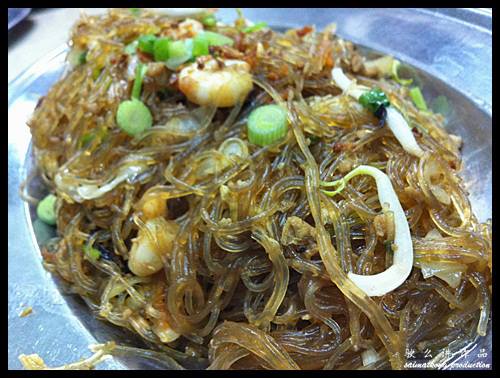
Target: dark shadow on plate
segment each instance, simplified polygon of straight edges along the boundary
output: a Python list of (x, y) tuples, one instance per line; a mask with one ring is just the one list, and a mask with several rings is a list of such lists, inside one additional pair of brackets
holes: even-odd
[(9, 48), (13, 47), (18, 43), (22, 41), (25, 36), (33, 27), (35, 22), (28, 18), (19, 23), (9, 30), (8, 35), (8, 44)]

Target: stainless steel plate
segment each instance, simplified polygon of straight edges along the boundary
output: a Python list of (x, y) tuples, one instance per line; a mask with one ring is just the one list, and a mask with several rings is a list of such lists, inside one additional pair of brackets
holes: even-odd
[[(423, 9), (243, 9), (249, 19), (268, 22), (272, 27), (283, 28), (314, 24), (319, 28), (336, 21), (338, 33), (343, 37), (370, 49), (393, 55), (415, 67), (419, 73), (426, 98), (431, 100), (438, 95), (447, 96), (453, 110), (447, 126), (453, 133), (461, 135), (464, 140), (464, 173), (475, 214), (483, 221), (492, 216), (492, 108), (492, 47), (491, 12), (468, 9), (429, 10)], [(18, 187), (33, 167), (30, 155), (30, 133), (25, 125), (37, 102), (59, 78), (63, 70), (65, 46), (63, 46), (37, 63), (8, 85), (8, 170), (9, 174), (8, 209), (9, 238), (8, 243), (8, 369), (21, 369), (18, 354), (39, 353), (49, 366), (61, 365), (88, 355), (87, 345), (112, 339), (132, 345), (142, 345), (133, 335), (93, 318), (83, 303), (74, 296), (62, 294), (60, 283), (43, 269), (36, 234), (40, 240), (51, 229), (31, 220), (32, 209), (22, 202), (18, 194)], [(491, 363), (491, 333), (479, 341), (462, 360)], [(152, 364), (134, 359), (111, 359), (100, 365), (99, 369), (125, 369), (154, 368)], [(234, 9), (221, 9), (219, 15), (225, 21), (234, 20)], [(33, 306), (33, 314), (21, 319), (18, 313), (27, 306)], [(486, 348), (486, 356), (477, 356), (479, 348)], [(30, 189), (36, 191), (42, 190), (36, 185)]]

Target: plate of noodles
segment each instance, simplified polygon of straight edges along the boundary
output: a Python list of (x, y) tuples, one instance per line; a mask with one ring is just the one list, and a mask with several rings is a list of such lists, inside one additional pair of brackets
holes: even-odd
[(69, 42), (27, 70), (9, 88), (9, 368), (56, 369), (491, 369), (492, 234), (491, 189), (491, 13), (469, 10), (268, 9), (200, 9), (184, 10), (123, 8), (95, 16), (82, 15), (69, 33)]

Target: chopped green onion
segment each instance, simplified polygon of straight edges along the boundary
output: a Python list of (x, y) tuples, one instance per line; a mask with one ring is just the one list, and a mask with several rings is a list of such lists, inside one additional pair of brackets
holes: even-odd
[(169, 56), (168, 60), (166, 61), (166, 65), (169, 69), (173, 70), (193, 57), (193, 39), (186, 39), (184, 40), (174, 41), (169, 44), (169, 48), (168, 52)]
[(43, 199), (38, 203), (36, 212), (39, 219), (45, 223), (51, 225), (56, 225), (56, 218), (55, 205), (57, 198), (54, 194), (49, 194)]
[(101, 141), (102, 141), (108, 138), (109, 136), (109, 132), (107, 127), (105, 126), (97, 130), (96, 135)]
[(204, 16), (201, 21), (203, 24), (204, 25), (208, 27), (212, 27), (216, 25), (216, 19), (214, 15), (212, 14), (208, 14)]
[(133, 55), (136, 54), (136, 50), (138, 46), (139, 42), (138, 40), (135, 40), (124, 47), (124, 52), (129, 55)]
[(440, 95), (434, 99), (431, 104), (431, 108), (435, 113), (439, 113), (446, 117), (447, 116), (449, 115), (451, 111), (451, 107), (449, 102), (447, 98), (443, 95)]
[(228, 45), (232, 46), (234, 43), (233, 39), (230, 38), (222, 34), (214, 32), (208, 31), (203, 31), (205, 32), (199, 34), (204, 35), (208, 41), (210, 47), (211, 46), (219, 46)]
[(140, 63), (136, 69), (136, 74), (131, 96), (133, 100), (124, 101), (119, 105), (116, 117), (117, 122), (120, 128), (128, 134), (134, 136), (141, 133), (152, 126), (152, 116), (150, 111), (145, 104), (140, 101), (139, 99), (141, 92), (143, 79), (148, 69), (147, 65)]
[(164, 61), (168, 60), (169, 56), (169, 44), (171, 43), (169, 38), (157, 38), (154, 42), (153, 49), (153, 53), (155, 61)]
[(197, 35), (196, 35), (193, 40), (193, 48), (192, 53), (193, 57), (197, 57), (202, 56), (209, 55), (209, 43), (207, 38), (202, 33)]
[(135, 16), (139, 16), (141, 12), (141, 9), (139, 8), (129, 8), (130, 12)]
[(234, 23), (235, 27), (239, 30), (242, 30), (246, 25), (246, 21), (240, 8), (236, 8), (236, 11), (238, 15)]
[(157, 39), (155, 35), (151, 34), (146, 34), (148, 35), (141, 35), (138, 39), (138, 48), (142, 51), (149, 54), (153, 54), (154, 52), (154, 44), (156, 40)]
[(169, 58), (180, 58), (184, 57), (190, 53), (187, 42), (189, 40), (177, 40), (179, 41), (174, 41), (169, 44)]
[(123, 101), (118, 108), (116, 119), (119, 126), (123, 131), (132, 136), (138, 135), (152, 126), (153, 119), (150, 111), (144, 103), (136, 99)]
[(87, 51), (82, 52), (79, 56), (78, 59), (79, 64), (85, 64), (86, 62)]
[(275, 104), (271, 104), (258, 107), (252, 111), (248, 118), (247, 126), (248, 128), (248, 138), (251, 143), (261, 146), (266, 146), (272, 144), (285, 136), (288, 129), (287, 111), (280, 106)]
[(100, 76), (103, 70), (103, 68), (95, 67), (92, 72), (92, 76), (94, 81), (96, 81)]
[(140, 97), (142, 86), (143, 79), (148, 69), (147, 65), (140, 63), (139, 63), (136, 68), (136, 74), (131, 97), (137, 99), (141, 98)]
[(379, 106), (389, 107), (390, 103), (385, 93), (379, 88), (374, 88), (362, 94), (359, 98), (359, 103), (364, 107), (374, 113), (381, 107)]
[(82, 147), (86, 147), (87, 146), (94, 140), (95, 136), (95, 134), (93, 133), (86, 133), (81, 137), (79, 141), (79, 145)]
[(86, 61), (87, 51), (83, 51), (78, 49), (72, 49), (68, 54), (68, 55), (67, 59), (71, 66), (75, 67), (86, 63)]
[(310, 135), (309, 138), (311, 142), (311, 144), (314, 144), (320, 141), (321, 139), (321, 138), (315, 135)]
[(99, 127), (96, 131), (95, 129), (91, 132), (86, 133), (80, 137), (79, 141), (78, 141), (80, 148), (85, 148), (97, 138), (99, 142), (99, 143), (104, 140), (108, 137), (108, 129), (104, 126), (100, 128)]
[(413, 87), (410, 91), (410, 96), (412, 100), (418, 109), (423, 111), (427, 111), (428, 109), (424, 98), (419, 87)]
[(406, 85), (410, 85), (413, 81), (413, 79), (404, 79), (400, 78), (398, 74), (398, 70), (401, 64), (399, 60), (394, 59), (393, 61), (392, 70), (392, 75), (394, 80), (400, 84), (405, 86)]
[(251, 26), (244, 28), (243, 31), (245, 33), (250, 33), (258, 31), (268, 26), (266, 22), (259, 22)]
[(101, 252), (98, 250), (86, 244), (83, 248), (85, 254), (88, 259), (94, 262), (96, 262), (101, 256)]

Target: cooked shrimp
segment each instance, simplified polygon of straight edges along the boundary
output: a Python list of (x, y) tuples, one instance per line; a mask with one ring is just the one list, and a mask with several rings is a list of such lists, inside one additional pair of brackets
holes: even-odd
[(190, 101), (199, 105), (210, 105), (218, 107), (232, 107), (237, 103), (244, 100), (253, 87), (252, 78), (249, 64), (243, 61), (237, 60), (217, 60), (212, 58), (202, 64), (194, 63), (182, 69), (179, 75), (179, 88), (186, 96)]
[[(163, 268), (162, 256), (170, 253), (173, 247), (174, 239), (177, 233), (179, 226), (174, 221), (168, 221), (161, 217), (146, 221), (145, 225), (145, 229), (140, 229), (137, 238), (133, 239), (133, 242), (128, 263), (129, 269), (137, 276), (142, 277), (151, 275), (159, 271)], [(149, 235), (155, 235), (155, 240), (150, 239)]]

